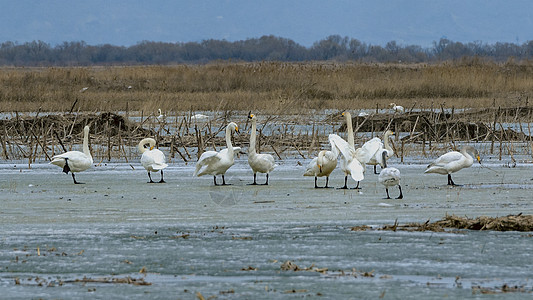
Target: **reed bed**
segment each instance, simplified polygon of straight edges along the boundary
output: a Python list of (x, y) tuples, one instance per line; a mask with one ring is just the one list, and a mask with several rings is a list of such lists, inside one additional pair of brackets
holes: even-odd
[(314, 62), (304, 63), (261, 62), (255, 63), (217, 63), (201, 65), (98, 67), (34, 68), (0, 68), (0, 112), (30, 112), (39, 110), (61, 112), (70, 111), (74, 102), (80, 111), (155, 111), (159, 108), (168, 112), (177, 112), (193, 110), (214, 111), (261, 111), (268, 114), (287, 113), (297, 113), (304, 109), (361, 109), (384, 108), (392, 101), (409, 108), (426, 109), (443, 105), (450, 108), (471, 108), (527, 106), (533, 91), (533, 65), (529, 62), (499, 64), (477, 60), (467, 60), (460, 62), (446, 62), (438, 64), (377, 64)]

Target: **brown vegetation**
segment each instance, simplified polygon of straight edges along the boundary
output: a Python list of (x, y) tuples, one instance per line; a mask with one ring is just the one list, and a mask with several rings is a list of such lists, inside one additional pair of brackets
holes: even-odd
[[(525, 215), (519, 214), (517, 215), (510, 215), (502, 217), (495, 217), (481, 216), (474, 219), (452, 215), (446, 215), (445, 218), (435, 222), (430, 223), (429, 220), (424, 223), (412, 223), (403, 225), (399, 225), (396, 221), (393, 225), (384, 225), (377, 230), (384, 230), (395, 231), (399, 230), (410, 231), (431, 231), (440, 232), (452, 229), (486, 230), (499, 231), (519, 231), (526, 232), (533, 231), (533, 215)], [(371, 227), (363, 225), (351, 228), (352, 231), (362, 231), (372, 229)]]
[[(443, 105), (448, 108), (470, 108), (527, 106), (533, 91), (533, 66), (528, 63), (512, 63), (500, 64), (473, 61), (461, 63), (423, 64), (404, 65), (400, 64), (312, 63), (223, 63), (200, 65), (64, 68), (2, 68), (0, 75), (0, 112), (25, 111), (52, 111), (65, 112), (73, 109), (83, 111), (153, 111), (159, 108), (168, 111), (208, 110), (260, 110), (266, 113), (297, 113), (305, 109), (352, 109), (386, 107), (392, 99), (408, 108), (427, 109)], [(89, 88), (81, 93), (83, 87)]]

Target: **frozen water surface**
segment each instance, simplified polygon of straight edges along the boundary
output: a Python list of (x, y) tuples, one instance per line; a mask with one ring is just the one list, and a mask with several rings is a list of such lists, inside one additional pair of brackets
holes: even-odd
[[(241, 159), (227, 173), (226, 179), (232, 186), (214, 187), (211, 176), (192, 178), (194, 164), (173, 163), (165, 171), (166, 184), (148, 184), (146, 173), (139, 164), (109, 163), (78, 174), (77, 179), (86, 184), (77, 185), (57, 167), (45, 164), (32, 165), (31, 170), (24, 164), (5, 164), (0, 166), (0, 298), (106, 298), (119, 299), (146, 298), (195, 299), (199, 296), (222, 298), (298, 298), (305, 297), (327, 299), (484, 298), (486, 293), (498, 293), (498, 297), (521, 299), (533, 296), (533, 238), (531, 233), (511, 232), (479, 232), (467, 231), (439, 233), (430, 232), (352, 231), (352, 226), (416, 222), (435, 221), (449, 214), (473, 217), (484, 215), (532, 214), (533, 172), (529, 165), (520, 164), (513, 168), (506, 168), (496, 163), (481, 167), (477, 165), (454, 175), (454, 181), (466, 185), (449, 189), (445, 175), (423, 174), (424, 166), (420, 164), (404, 165), (391, 163), (402, 170), (403, 200), (384, 200), (385, 192), (369, 167), (361, 190), (313, 189), (313, 178), (302, 176), (307, 160), (285, 160), (271, 175), (271, 186), (247, 186), (253, 178), (245, 160)], [(331, 175), (330, 186), (342, 186), (344, 176), (337, 170)], [(151, 285), (102, 282), (128, 277)], [(283, 271), (281, 265), (288, 260), (296, 264), (303, 271)], [(504, 285), (519, 292), (501, 293)], [(398, 196), (397, 188), (392, 188), (390, 196)]]

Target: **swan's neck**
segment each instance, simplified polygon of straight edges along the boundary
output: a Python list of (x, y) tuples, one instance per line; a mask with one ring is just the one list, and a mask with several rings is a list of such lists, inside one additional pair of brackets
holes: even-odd
[(233, 148), (231, 140), (231, 129), (229, 125), (226, 129), (226, 141), (228, 152), (232, 157), (233, 155)]
[(86, 130), (84, 128), (83, 150), (83, 153), (88, 156), (91, 156), (89, 148), (88, 141), (89, 130)]
[(473, 162), (473, 158), (469, 153), (468, 151), (470, 150), (466, 148), (463, 148), (461, 151), (461, 152), (466, 158), (470, 163), (470, 161)]
[(145, 152), (146, 150), (146, 148), (144, 148), (145, 143), (141, 143), (138, 145), (138, 149), (141, 154)]
[(250, 143), (248, 153), (251, 154), (255, 154), (256, 152), (256, 120), (254, 119), (252, 119), (252, 124), (250, 138)]
[(331, 150), (334, 154), (337, 158), (339, 154), (339, 150), (334, 141), (330, 141), (331, 148), (332, 148)]
[(347, 141), (349, 145), (353, 148), (355, 148), (354, 137), (352, 123), (352, 119), (350, 114), (346, 114), (347, 132)]
[(389, 135), (387, 132), (384, 137), (384, 145), (386, 150), (391, 151), (393, 150), (390, 145), (389, 142)]

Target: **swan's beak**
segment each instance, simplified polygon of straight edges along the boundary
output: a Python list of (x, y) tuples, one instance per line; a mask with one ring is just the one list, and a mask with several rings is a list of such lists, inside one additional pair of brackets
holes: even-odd
[(153, 150), (154, 148), (154, 146), (152, 146), (151, 145), (150, 150)]
[(247, 117), (250, 119), (251, 119), (255, 116), (252, 114), (251, 114)]
[(322, 173), (322, 166), (320, 165), (318, 165), (320, 173)]
[(477, 155), (476, 158), (477, 159), (479, 164), (481, 164), (481, 159), (479, 155)]
[(345, 116), (345, 112), (344, 113), (343, 111), (342, 116)]
[(235, 126), (235, 130), (238, 134), (239, 133), (239, 129), (238, 126)]

